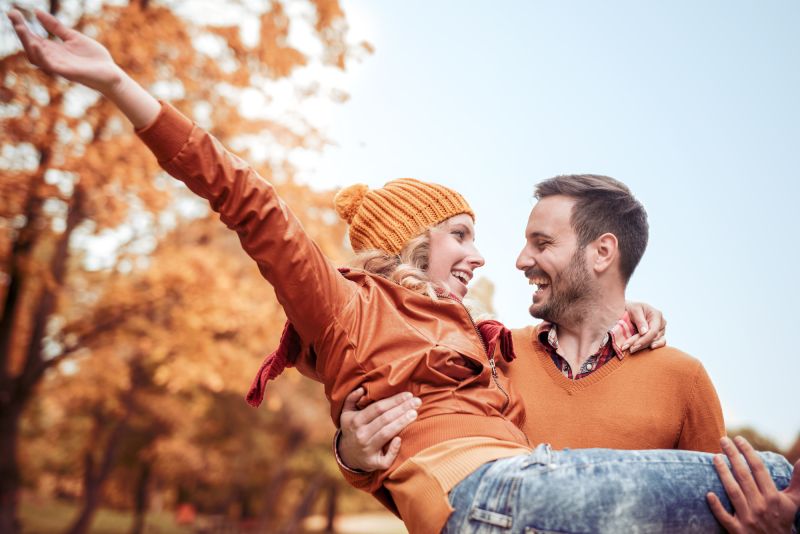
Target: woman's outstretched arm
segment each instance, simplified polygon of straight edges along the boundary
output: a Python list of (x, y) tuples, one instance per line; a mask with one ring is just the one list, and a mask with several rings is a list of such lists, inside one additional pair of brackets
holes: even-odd
[(273, 186), (263, 179), (246, 163), (226, 150), (221, 143), (170, 106), (159, 102), (116, 64), (107, 49), (92, 39), (63, 25), (54, 17), (41, 11), (36, 12), (37, 17), (47, 31), (61, 40), (49, 40), (34, 34), (18, 11), (12, 10), (9, 17), (30, 61), (49, 74), (58, 75), (96, 90), (112, 101), (130, 120), (140, 137), (157, 157), (160, 165), (174, 177), (184, 182), (193, 192), (206, 199), (227, 226), (237, 232), (244, 249), (257, 263), (262, 274), (275, 288), (278, 299), (297, 330), (306, 341), (313, 343), (332, 322), (355, 291), (353, 284), (345, 280), (330, 263), (275, 192)]
[(11, 10), (8, 15), (31, 63), (48, 73), (58, 75), (96, 90), (114, 103), (128, 118), (135, 128), (141, 128), (151, 123), (159, 113), (160, 103), (116, 64), (107, 49), (97, 42), (65, 26), (53, 16), (40, 10), (36, 10), (36, 16), (46, 30), (60, 39), (61, 42), (49, 40), (32, 33), (19, 10)]

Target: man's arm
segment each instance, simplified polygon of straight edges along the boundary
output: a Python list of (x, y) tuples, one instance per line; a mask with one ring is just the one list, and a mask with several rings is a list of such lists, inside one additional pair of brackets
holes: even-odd
[(692, 450), (716, 453), (721, 452), (720, 439), (726, 434), (723, 415), (719, 399), (715, 389), (707, 373), (701, 363), (697, 361), (697, 367), (688, 396), (683, 423), (677, 443), (676, 448), (686, 450)]
[[(349, 394), (345, 400), (333, 446), (337, 463), (344, 479), (355, 488), (370, 492), (375, 471), (386, 469), (394, 462), (400, 449), (401, 439), (398, 435), (410, 422), (416, 419), (416, 409), (422, 401), (406, 391), (373, 403), (361, 411), (355, 405), (363, 397), (364, 391), (361, 387)], [(389, 510), (399, 517), (399, 513), (389, 492), (383, 487), (372, 494)]]

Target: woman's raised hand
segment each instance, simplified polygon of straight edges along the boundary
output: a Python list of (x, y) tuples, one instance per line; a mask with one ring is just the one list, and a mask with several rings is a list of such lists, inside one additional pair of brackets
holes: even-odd
[(107, 49), (96, 41), (76, 31), (65, 26), (50, 14), (37, 9), (36, 16), (46, 30), (60, 39), (60, 41), (49, 40), (32, 33), (20, 11), (12, 10), (8, 15), (19, 38), (29, 61), (47, 73), (58, 75), (101, 92), (115, 104), (128, 118), (136, 128), (141, 128), (151, 123), (157, 116), (161, 107), (159, 102), (143, 88), (126, 74), (114, 61)]
[(115, 63), (107, 49), (95, 40), (65, 26), (53, 16), (40, 10), (36, 10), (36, 17), (49, 33), (59, 38), (61, 42), (44, 38), (31, 31), (22, 14), (16, 10), (11, 10), (8, 15), (19, 38), (29, 61), (49, 74), (56, 74), (73, 81), (105, 93), (113, 90), (123, 77), (122, 71)]

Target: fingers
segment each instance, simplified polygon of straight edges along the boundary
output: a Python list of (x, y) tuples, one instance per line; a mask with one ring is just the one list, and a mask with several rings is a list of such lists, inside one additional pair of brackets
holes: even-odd
[(639, 340), (632, 345), (631, 352), (635, 352), (643, 348), (651, 346), (657, 339), (662, 331), (662, 322), (660, 312), (654, 311), (650, 316), (650, 322), (643, 327), (636, 324), (641, 336)]
[(368, 444), (372, 447), (377, 448), (381, 448), (391, 439), (396, 436), (407, 426), (416, 419), (417, 415), (416, 409), (419, 405), (419, 399), (413, 398), (408, 401), (388, 411), (376, 419), (364, 428), (363, 432), (369, 441)]
[(637, 343), (641, 336), (638, 333), (633, 335), (629, 338), (624, 341), (621, 348), (623, 351), (630, 349), (631, 353), (636, 351), (631, 347)]
[(31, 63), (45, 72), (50, 73), (53, 67), (52, 62), (47, 53), (48, 47), (53, 47), (54, 43), (46, 39), (35, 34), (30, 28), (21, 13), (15, 10), (9, 13), (14, 29), (22, 44), (26, 56)]
[[(357, 388), (348, 395), (345, 399), (342, 412), (343, 416), (345, 412), (351, 412), (358, 411), (357, 403), (365, 393), (364, 388)], [(341, 415), (340, 417), (340, 428), (341, 426)]]
[(723, 451), (727, 456), (731, 465), (731, 470), (745, 498), (748, 502), (749, 506), (760, 506), (763, 499), (750, 470), (746, 462), (739, 452), (739, 450), (728, 437), (722, 438), (721, 443)]
[(39, 54), (38, 45), (42, 38), (33, 34), (21, 13), (17, 10), (13, 10), (8, 13), (8, 16), (18, 37), (29, 60), (35, 64), (40, 64), (35, 60), (39, 59)]
[(709, 492), (706, 496), (709, 507), (715, 517), (725, 529), (730, 533), (738, 532), (738, 525), (735, 517), (726, 510), (723, 505), (718, 496)]
[(360, 412), (356, 419), (356, 424), (359, 426), (367, 425), (393, 408), (413, 398), (413, 395), (409, 392), (402, 392), (381, 400), (374, 402)]
[(374, 451), (380, 449), (416, 418), (417, 414), (416, 409), (421, 403), (419, 399), (414, 397), (408, 392), (404, 392), (373, 403), (362, 410), (357, 410), (357, 403), (364, 394), (363, 388), (359, 388), (350, 394), (345, 400), (345, 404), (340, 419), (340, 428), (357, 443), (361, 449)]
[(44, 11), (38, 9), (35, 10), (36, 16), (42, 25), (47, 31), (63, 40), (67, 40), (72, 34), (74, 31), (64, 25), (54, 16)]
[(388, 469), (393, 463), (399, 453), (400, 449), (401, 442), (401, 438), (395, 437), (391, 442), (387, 448), (386, 452), (380, 455), (379, 461), (380, 469)]
[(7, 14), (8, 17), (14, 26), (20, 23), (24, 23), (24, 18), (22, 14), (19, 10), (15, 9), (11, 9)]
[(639, 333), (644, 334), (648, 332), (648, 324), (646, 319), (643, 305), (638, 303), (631, 303), (628, 309), (629, 317)]
[(777, 493), (777, 489), (771, 476), (764, 464), (761, 458), (758, 454), (745, 438), (738, 436), (734, 440), (735, 445), (742, 454), (757, 485), (762, 493), (771, 491)]
[(665, 327), (665, 321), (661, 329), (656, 336), (656, 338), (650, 345), (650, 349), (654, 349), (666, 346), (667, 343), (665, 335), (666, 332)]
[(346, 465), (368, 471), (389, 468), (399, 453), (401, 441), (397, 434), (415, 419), (417, 415), (416, 409), (421, 403), (420, 399), (413, 397), (411, 393), (404, 392), (373, 403), (363, 410), (357, 410), (357, 402), (366, 394), (362, 387), (349, 394), (345, 399), (340, 422), (342, 433), (339, 449), (339, 454)]
[(626, 350), (630, 349), (630, 353), (634, 353), (646, 347), (653, 349), (659, 348), (667, 345), (665, 334), (664, 321), (659, 331), (652, 328), (645, 334), (635, 334), (623, 342), (622, 350)]
[(747, 500), (742, 492), (741, 488), (737, 482), (729, 467), (725, 462), (722, 455), (718, 454), (713, 457), (713, 462), (726, 493), (737, 513), (743, 514), (747, 512)]

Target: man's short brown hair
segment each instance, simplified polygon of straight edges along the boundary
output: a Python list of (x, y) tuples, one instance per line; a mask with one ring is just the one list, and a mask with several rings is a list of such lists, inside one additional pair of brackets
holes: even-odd
[(649, 228), (645, 209), (633, 195), (626, 185), (612, 178), (600, 175), (584, 174), (580, 175), (561, 175), (543, 181), (537, 184), (534, 195), (538, 200), (549, 196), (562, 195), (572, 198), (576, 201), (570, 219), (570, 223), (578, 238), (580, 248), (584, 247), (606, 232), (616, 235), (619, 244), (620, 258), (620, 269), (623, 280), (627, 283), (643, 255), (647, 245)]

